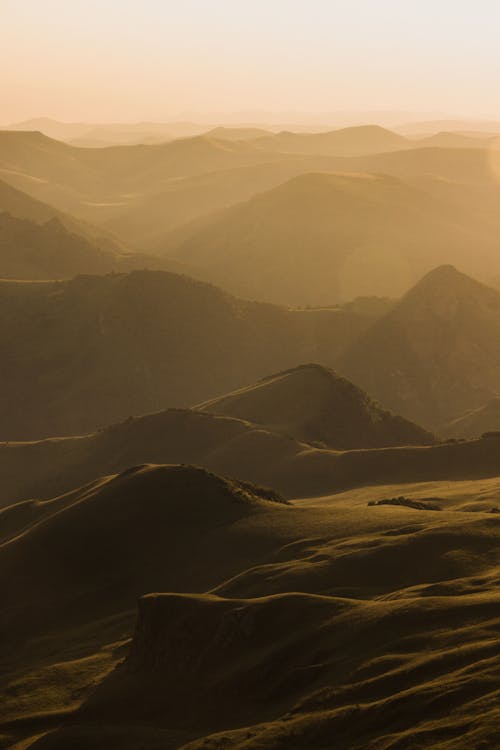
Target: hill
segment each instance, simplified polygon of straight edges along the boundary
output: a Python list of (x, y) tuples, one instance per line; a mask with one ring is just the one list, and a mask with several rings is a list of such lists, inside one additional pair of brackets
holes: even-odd
[(474, 280), (450, 266), (443, 266), (429, 273), (385, 316), (374, 324), (345, 354), (339, 370), (365, 389), (386, 407), (422, 424), (434, 427), (463, 414), (464, 410), (479, 408), (496, 394), (500, 380), (500, 293)]
[(466, 212), (448, 197), (436, 195), (395, 178), (376, 174), (342, 174), (319, 173), (302, 175), (233, 207), (199, 220), (173, 231), (164, 238), (163, 254), (196, 268), (197, 275), (243, 296), (290, 305), (318, 305), (344, 301), (365, 294), (388, 296), (402, 294), (424, 273), (440, 263), (453, 261), (468, 269), (491, 269), (497, 262), (497, 231), (494, 224)]
[(383, 410), (370, 399), (368, 395), (347, 380), (338, 376), (334, 371), (319, 365), (303, 365), (296, 368), (267, 377), (256, 384), (201, 404), (198, 409), (223, 416), (234, 417), (264, 426), (271, 431), (289, 435), (297, 440), (342, 450), (355, 448), (384, 447), (392, 445), (421, 445), (434, 442), (431, 434), (411, 423)]
[(178, 139), (162, 144), (116, 146), (105, 148), (80, 148), (49, 138), (40, 132), (0, 131), (0, 177), (16, 187), (39, 199), (52, 204), (81, 218), (98, 221), (101, 210), (119, 204), (125, 211), (132, 194), (156, 191), (165, 186), (169, 180), (197, 175), (226, 168), (253, 165), (274, 159), (273, 155), (265, 154), (246, 142), (213, 139), (205, 136)]
[(258, 138), (255, 142), (256, 146), (266, 151), (299, 154), (322, 154), (332, 156), (356, 156), (374, 153), (379, 153), (408, 148), (409, 142), (405, 137), (376, 125), (363, 125), (365, 126), (350, 127), (322, 133), (298, 133), (283, 131), (279, 133)]
[[(387, 301), (366, 300), (346, 307), (311, 310), (291, 310), (237, 299), (209, 285), (173, 273), (136, 270), (130, 274), (118, 273), (102, 276), (81, 276), (69, 281), (37, 283), (0, 282), (0, 343), (4, 364), (0, 376), (0, 439), (11, 440), (84, 433), (134, 414), (142, 414), (172, 406), (190, 406), (255, 381), (273, 371), (283, 370), (314, 358), (330, 367), (359, 333), (365, 330), (387, 307)], [(127, 262), (140, 261), (133, 255)]]
[(26, 219), (39, 224), (43, 224), (53, 219), (57, 219), (68, 231), (98, 243), (103, 249), (118, 253), (124, 252), (124, 246), (111, 234), (106, 230), (75, 218), (69, 214), (60, 211), (52, 206), (37, 200), (26, 193), (13, 187), (4, 181), (0, 179), (0, 212), (6, 212), (19, 219)]
[[(393, 743), (417, 738), (422, 748), (446, 747), (450, 740), (461, 750), (482, 742), (494, 747), (497, 729), (498, 609), (498, 524), (479, 499), (498, 497), (499, 480), (372, 487), (328, 497), (285, 504), (268, 492), (185, 466), (142, 466), (101, 480), (88, 487), (42, 504), (38, 516), (0, 548), (0, 581), (4, 598), (0, 621), (0, 655), (0, 726), (5, 747), (21, 743), (52, 750), (68, 747), (169, 747), (285, 747), (324, 748), (334, 730), (338, 747), (348, 750), (354, 741), (375, 747), (388, 735)], [(422, 501), (431, 493), (441, 512), (367, 504), (391, 493)], [(136, 617), (135, 598), (144, 592)]]
[(235, 477), (274, 489), (289, 498), (324, 495), (350, 488), (396, 482), (475, 479), (500, 475), (499, 440), (494, 438), (420, 446), (408, 446), (340, 451), (322, 449), (241, 419), (216, 415), (197, 410), (171, 409), (165, 411), (129, 419), (85, 436), (46, 439), (41, 441), (0, 443), (0, 507), (28, 499), (24, 512), (29, 516), (38, 512), (37, 500), (50, 498), (91, 482), (95, 477), (120, 472), (133, 465), (149, 463), (190, 463), (223, 475)]
[(440, 432), (444, 437), (453, 438), (469, 438), (481, 436), (484, 433), (500, 431), (500, 397), (496, 396), (479, 408), (471, 410), (444, 425), (440, 426)]
[(97, 243), (85, 237), (68, 231), (59, 219), (55, 217), (40, 225), (30, 220), (16, 218), (7, 213), (0, 213), (0, 276), (4, 278), (25, 279), (46, 279), (69, 278), (79, 273), (106, 273), (119, 267), (118, 257), (108, 250), (101, 249)]
[(455, 132), (450, 132), (442, 131), (418, 140), (419, 148), (427, 147), (450, 148), (483, 148), (487, 149), (494, 148), (498, 148), (499, 142), (497, 138), (489, 136), (471, 135)]
[(96, 239), (84, 228), (84, 233), (71, 231), (66, 225), (72, 226), (73, 222), (60, 218), (57, 214), (44, 223), (14, 217), (9, 213), (0, 211), (0, 277), (6, 279), (42, 280), (71, 278), (79, 274), (103, 274), (113, 272), (125, 272), (136, 268), (167, 269), (180, 267), (177, 263), (138, 253), (127, 253), (112, 240), (105, 237)]

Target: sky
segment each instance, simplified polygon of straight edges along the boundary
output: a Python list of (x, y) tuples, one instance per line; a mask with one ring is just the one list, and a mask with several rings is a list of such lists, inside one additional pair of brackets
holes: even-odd
[(321, 117), (320, 113), (398, 110), (393, 116), (414, 115), (500, 118), (500, 2), (494, 0), (240, 0), (25, 0), (0, 0), (0, 122), (7, 123), (44, 115), (66, 121), (123, 121), (189, 119), (218, 120), (225, 112), (229, 120), (276, 113), (278, 119)]

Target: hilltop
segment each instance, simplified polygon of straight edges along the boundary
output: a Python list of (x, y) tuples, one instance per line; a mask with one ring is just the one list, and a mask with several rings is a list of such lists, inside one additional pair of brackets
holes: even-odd
[(421, 445), (433, 442), (433, 436), (421, 428), (382, 409), (370, 399), (367, 394), (347, 380), (337, 375), (334, 371), (319, 365), (308, 364), (270, 376), (253, 385), (201, 404), (198, 409), (223, 416), (234, 417), (264, 426), (271, 431), (291, 436), (297, 440), (342, 450), (355, 448), (384, 447), (392, 445)]
[(500, 293), (478, 282), (450, 266), (442, 266), (429, 273), (407, 293), (393, 309), (377, 322), (348, 350), (339, 366), (341, 372), (363, 387), (386, 407), (422, 424), (434, 427), (458, 416), (466, 409), (477, 408), (496, 395), (500, 374)]

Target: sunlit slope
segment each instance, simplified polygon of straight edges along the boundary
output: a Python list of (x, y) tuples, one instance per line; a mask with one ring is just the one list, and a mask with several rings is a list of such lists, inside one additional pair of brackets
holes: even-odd
[(500, 294), (492, 288), (483, 285), (450, 266), (444, 266), (429, 273), (384, 317), (373, 326), (346, 354), (340, 368), (342, 372), (363, 387), (386, 407), (428, 426), (436, 426), (461, 415), (467, 409), (479, 408), (497, 393), (500, 379)]
[(497, 263), (497, 230), (460, 210), (454, 203), (392, 177), (373, 174), (335, 174), (319, 173), (300, 176), (243, 203), (174, 231), (165, 238), (164, 253), (193, 266), (208, 279), (236, 293), (258, 299), (289, 304), (326, 304), (346, 300), (361, 294), (399, 295), (415, 282), (419, 276), (442, 262), (456, 262), (466, 269), (492, 267)]
[(223, 416), (234, 417), (265, 426), (271, 431), (287, 435), (301, 441), (338, 449), (377, 447), (414, 444), (421, 445), (433, 442), (432, 435), (416, 425), (381, 409), (360, 389), (328, 368), (317, 365), (303, 365), (296, 368), (270, 376), (255, 384), (199, 405), (198, 409)]

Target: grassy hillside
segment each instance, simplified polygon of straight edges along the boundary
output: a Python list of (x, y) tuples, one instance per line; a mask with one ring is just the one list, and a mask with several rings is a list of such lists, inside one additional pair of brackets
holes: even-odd
[(202, 466), (211, 471), (274, 488), (286, 497), (316, 496), (355, 487), (396, 482), (409, 482), (489, 477), (500, 474), (499, 438), (490, 438), (425, 446), (408, 446), (340, 451), (322, 449), (240, 419), (215, 415), (195, 410), (172, 409), (122, 422), (89, 435), (28, 442), (0, 442), (0, 506), (7, 506), (16, 501), (36, 499), (25, 508), (27, 514), (37, 513), (37, 498), (47, 499), (92, 481), (95, 477), (120, 472), (132, 465), (147, 463), (186, 463)]
[[(9, 632), (9, 645), (0, 639), (0, 726), (4, 746), (115, 748), (243, 747), (268, 748), (324, 748), (334, 731), (338, 747), (348, 750), (354, 741), (374, 749), (387, 739), (400, 744), (417, 740), (422, 748), (467, 748), (474, 744), (494, 747), (497, 728), (498, 610), (498, 525), (481, 500), (499, 496), (499, 480), (370, 487), (330, 497), (284, 504), (275, 495), (186, 466), (137, 467), (42, 505), (37, 517), (0, 549), (0, 579), (4, 596), (0, 632)], [(367, 504), (382, 498), (402, 495), (424, 504), (431, 495), (442, 511)], [(141, 599), (135, 619), (136, 596), (162, 590)], [(16, 506), (8, 510), (14, 532)]]

